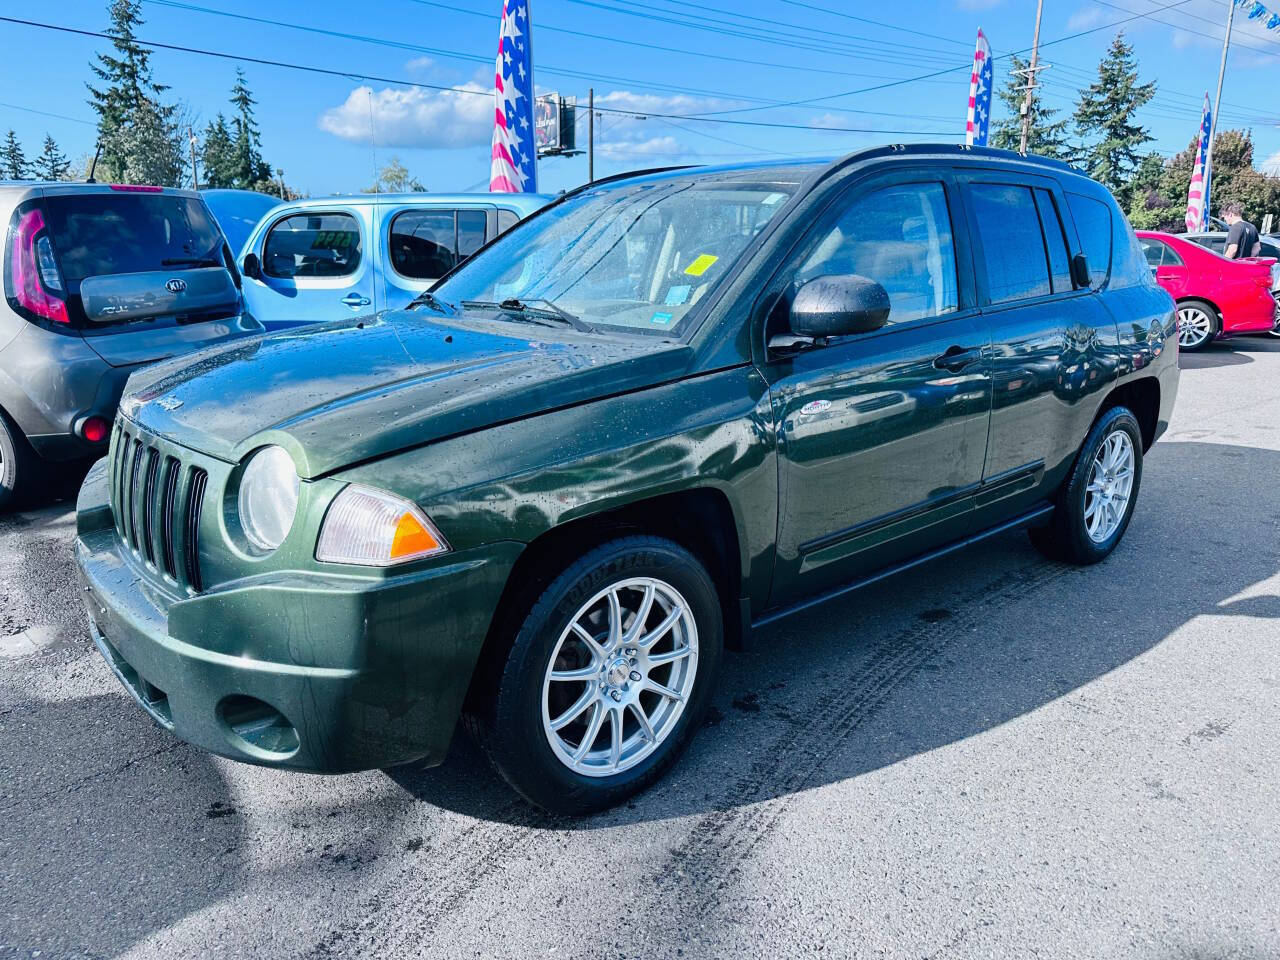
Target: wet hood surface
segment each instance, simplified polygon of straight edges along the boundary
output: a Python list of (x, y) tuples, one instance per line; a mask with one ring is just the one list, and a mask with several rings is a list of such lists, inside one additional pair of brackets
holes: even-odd
[(152, 432), (199, 451), (233, 462), (260, 445), (279, 442), (293, 453), (301, 475), (308, 478), (445, 437), (678, 378), (687, 373), (694, 353), (688, 345), (640, 336), (589, 334), (525, 323), (468, 321), (440, 318), (423, 311), (399, 311), (372, 319), (298, 328), (183, 357), (145, 369), (132, 377), (120, 408), (125, 416)]

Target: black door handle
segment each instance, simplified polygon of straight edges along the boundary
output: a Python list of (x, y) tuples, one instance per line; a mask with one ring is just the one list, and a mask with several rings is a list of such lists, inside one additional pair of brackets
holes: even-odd
[(983, 352), (981, 348), (966, 348), (956, 345), (950, 347), (941, 355), (934, 359), (933, 364), (936, 369), (957, 372), (970, 365), (979, 361), (983, 358)]

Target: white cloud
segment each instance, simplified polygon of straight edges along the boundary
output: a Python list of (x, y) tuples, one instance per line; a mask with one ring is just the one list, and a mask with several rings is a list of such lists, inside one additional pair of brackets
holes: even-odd
[(665, 158), (681, 156), (689, 152), (674, 136), (660, 136), (644, 139), (612, 140), (598, 144), (597, 153), (607, 159), (627, 160), (655, 156)]
[(641, 94), (628, 91), (612, 91), (595, 98), (596, 106), (643, 113), (684, 114), (700, 113), (722, 108), (730, 104), (726, 101), (680, 94), (675, 95)]
[(1067, 23), (1067, 29), (1071, 31), (1086, 29), (1097, 25), (1103, 21), (1103, 11), (1096, 7), (1081, 8), (1070, 17)]
[(405, 65), (407, 70), (414, 73), (420, 73), (432, 70), (435, 66), (435, 62), (432, 58), (425, 56), (420, 56), (407, 61)]
[(959, 5), (961, 9), (968, 11), (979, 11), (991, 9), (1001, 4), (1004, 0), (960, 0)]
[(321, 129), (349, 142), (369, 143), (371, 114), (373, 138), (379, 147), (424, 148), (452, 148), (484, 145), (491, 141), (494, 104), (491, 89), (470, 81), (457, 89), (468, 92), (434, 91), (418, 88), (386, 88), (377, 92), (363, 85), (354, 89), (343, 104), (326, 110), (317, 121)]
[(1261, 168), (1263, 172), (1274, 175), (1280, 175), (1280, 150), (1269, 155), (1262, 163)]

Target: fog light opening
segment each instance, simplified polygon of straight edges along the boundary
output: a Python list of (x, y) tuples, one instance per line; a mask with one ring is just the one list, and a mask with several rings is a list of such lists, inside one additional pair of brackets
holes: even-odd
[(260, 700), (244, 695), (234, 695), (224, 698), (219, 704), (217, 710), (219, 719), (242, 748), (271, 759), (284, 759), (295, 753), (301, 744), (298, 733), (281, 712)]

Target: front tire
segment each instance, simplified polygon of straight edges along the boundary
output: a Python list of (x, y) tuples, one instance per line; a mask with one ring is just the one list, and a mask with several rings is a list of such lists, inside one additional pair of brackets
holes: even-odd
[(1112, 552), (1123, 537), (1132, 516), (1140, 485), (1143, 459), (1141, 430), (1135, 416), (1127, 407), (1117, 406), (1105, 411), (1089, 433), (1068, 479), (1061, 491), (1049, 525), (1029, 531), (1032, 543), (1048, 557), (1080, 565), (1096, 564)]
[(1196, 352), (1202, 350), (1215, 339), (1219, 331), (1218, 317), (1215, 309), (1205, 301), (1197, 300), (1188, 300), (1178, 303), (1177, 308), (1179, 348), (1184, 352)]
[(650, 786), (674, 763), (701, 722), (710, 701), (723, 651), (723, 624), (718, 594), (706, 569), (692, 554), (670, 540), (634, 535), (603, 545), (571, 564), (544, 591), (522, 622), (486, 704), (468, 720), (499, 775), (528, 800), (554, 814), (581, 815), (609, 808)]
[(0, 410), (0, 512), (10, 508), (21, 498), (30, 487), (37, 464), (36, 456), (23, 434), (4, 412)]

